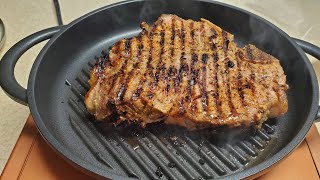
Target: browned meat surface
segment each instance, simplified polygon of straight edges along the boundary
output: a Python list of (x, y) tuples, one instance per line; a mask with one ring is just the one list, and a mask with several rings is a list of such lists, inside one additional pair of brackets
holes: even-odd
[(147, 124), (163, 120), (168, 124), (180, 125), (192, 130), (225, 125), (230, 127), (258, 125), (269, 117), (274, 117), (282, 115), (287, 111), (288, 104), (285, 92), (288, 88), (283, 70), (278, 60), (272, 56), (265, 53), (252, 45), (248, 45), (243, 48), (238, 48), (234, 42), (233, 35), (223, 30), (219, 27), (204, 19), (199, 22), (182, 19), (174, 15), (161, 15), (157, 21), (151, 26), (141, 22), (142, 32), (136, 37), (129, 39), (122, 39), (115, 44), (110, 51), (108, 60), (99, 59), (92, 71), (89, 83), (91, 87), (85, 98), (85, 102), (88, 112), (95, 116), (97, 120), (115, 121), (118, 123), (125, 120), (139, 122), (143, 127)]

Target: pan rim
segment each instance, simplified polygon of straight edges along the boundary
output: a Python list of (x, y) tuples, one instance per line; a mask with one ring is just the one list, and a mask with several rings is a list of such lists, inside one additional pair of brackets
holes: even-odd
[[(36, 105), (35, 94), (35, 82), (39, 66), (44, 56), (53, 43), (66, 31), (81, 21), (90, 16), (100, 12), (114, 7), (137, 2), (142, 2), (145, 0), (129, 0), (112, 4), (111, 4), (95, 10), (76, 19), (64, 27), (52, 38), (49, 41), (42, 49), (36, 59), (33, 65), (29, 76), (27, 92), (30, 111), (35, 122), (37, 128), (42, 136), (48, 143), (51, 146), (65, 159), (81, 167), (86, 170), (103, 177), (107, 177), (115, 179), (124, 178), (112, 172), (101, 169), (73, 154), (58, 141), (47, 129), (43, 121)], [(303, 140), (312, 125), (317, 113), (318, 109), (319, 94), (318, 89), (318, 82), (313, 67), (302, 49), (297, 45), (291, 37), (275, 25), (263, 18), (246, 10), (224, 3), (207, 0), (193, 0), (220, 5), (247, 14), (256, 19), (265, 23), (274, 29), (283, 36), (287, 38), (290, 43), (295, 47), (305, 64), (311, 78), (312, 88), (312, 97), (311, 107), (305, 123), (297, 134), (278, 152), (273, 155), (268, 159), (255, 166), (221, 178), (231, 179), (238, 178), (240, 179), (252, 176), (262, 172), (283, 159), (295, 149)]]

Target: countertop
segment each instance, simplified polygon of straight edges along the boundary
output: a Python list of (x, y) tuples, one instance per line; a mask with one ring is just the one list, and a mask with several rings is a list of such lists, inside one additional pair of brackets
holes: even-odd
[[(245, 9), (263, 17), (282, 29), (291, 36), (305, 40), (314, 44), (320, 46), (320, 23), (319, 14), (320, 1), (316, 0), (308, 0), (304, 1), (296, 0), (284, 0), (280, 1), (274, 0), (225, 0), (224, 2)], [(51, 0), (36, 0), (30, 1), (8, 0), (2, 0), (0, 4), (0, 17), (4, 22), (6, 29), (6, 41), (3, 48), (0, 51), (0, 58), (14, 44), (23, 38), (35, 32), (58, 24), (56, 18), (53, 1)], [(1, 101), (0, 106), (0, 174), (4, 167), (29, 114), (30, 113), (28, 107), (19, 104), (9, 99), (1, 89), (0, 96)], [(120, 0), (59, 0), (64, 24), (68, 23), (82, 15), (100, 7), (119, 1)], [(19, 82), (25, 87), (27, 83), (28, 75), (35, 58), (45, 43), (44, 42), (37, 45), (23, 55), (17, 65), (15, 70), (15, 74)], [(320, 63), (311, 56), (310, 59), (316, 71), (317, 76), (320, 77)]]

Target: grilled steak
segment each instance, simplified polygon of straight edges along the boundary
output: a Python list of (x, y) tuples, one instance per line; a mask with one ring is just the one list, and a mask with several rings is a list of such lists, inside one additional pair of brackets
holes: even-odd
[(161, 15), (157, 21), (151, 26), (142, 21), (141, 25), (142, 31), (137, 37), (119, 40), (111, 49), (107, 58), (100, 58), (92, 70), (89, 82), (91, 88), (84, 99), (88, 112), (95, 116), (96, 120), (104, 120), (118, 123), (122, 121), (138, 121), (143, 127), (147, 124), (163, 120), (165, 123), (183, 126), (191, 130), (200, 129), (208, 127), (226, 126), (230, 127), (259, 125), (269, 117), (275, 117), (284, 114), (288, 107), (287, 97), (285, 92), (288, 88), (283, 70), (278, 60), (272, 56), (265, 53), (252, 45), (248, 45), (242, 48), (238, 48), (234, 41), (233, 35), (223, 30), (219, 27), (204, 19), (199, 22), (191, 20), (185, 20), (175, 15)]

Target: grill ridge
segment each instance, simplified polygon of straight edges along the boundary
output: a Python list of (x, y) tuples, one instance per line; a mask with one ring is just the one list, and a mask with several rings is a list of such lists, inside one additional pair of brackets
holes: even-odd
[[(183, 166), (181, 162), (173, 155), (170, 152), (163, 144), (163, 142), (159, 141), (157, 137), (151, 133), (148, 133), (148, 137), (151, 141), (152, 142), (162, 151), (171, 162), (174, 162), (177, 167), (187, 179), (195, 179), (195, 177), (191, 174), (189, 173), (190, 171), (189, 167), (185, 168)], [(169, 143), (168, 141), (167, 143)]]
[(104, 144), (106, 148), (107, 149), (111, 152), (109, 153), (113, 155), (112, 156), (116, 159), (118, 164), (124, 169), (121, 170), (125, 171), (125, 172), (129, 177), (133, 177), (138, 178), (138, 177), (134, 171), (133, 171), (128, 162), (124, 160), (120, 157), (118, 155), (119, 152), (114, 149), (113, 145), (111, 145), (111, 143), (106, 141), (102, 141)]
[(124, 151), (128, 153), (132, 159), (140, 168), (140, 169), (148, 175), (147, 177), (154, 179), (156, 179), (157, 178), (153, 171), (152, 170), (149, 166), (146, 166), (147, 163), (136, 153), (135, 154), (135, 150), (132, 148), (130, 146), (127, 142), (123, 141), (118, 136), (113, 138), (117, 140), (115, 141), (120, 144)]
[(258, 129), (257, 132), (260, 138), (261, 138), (266, 141), (270, 141), (271, 139), (271, 137), (261, 129)]
[(203, 149), (198, 146), (191, 138), (187, 137), (186, 137), (189, 143), (189, 147), (190, 145), (195, 152), (198, 151), (200, 155), (200, 157), (204, 158), (208, 164), (209, 164), (211, 169), (215, 171), (218, 175), (222, 176), (222, 175), (226, 174), (226, 170), (217, 163), (214, 159), (210, 157), (205, 153), (204, 153)]
[(260, 150), (264, 149), (265, 146), (258, 140), (254, 137), (249, 137), (249, 141), (254, 145)]
[(257, 152), (255, 151), (244, 142), (246, 141), (243, 141), (239, 142), (239, 147), (245, 152), (249, 155), (253, 157), (256, 157), (257, 156)]
[(78, 103), (73, 99), (70, 98), (68, 102), (70, 106), (73, 110), (78, 116), (79, 117), (84, 119), (87, 118), (89, 119), (90, 116), (89, 113), (88, 113), (81, 107), (80, 107), (79, 103)]
[(98, 160), (107, 166), (112, 169), (114, 169), (109, 163), (102, 150), (99, 150), (99, 147), (95, 145), (87, 135), (91, 135), (90, 130), (89, 133), (84, 133), (86, 132), (84, 131), (89, 132), (83, 129), (85, 128), (81, 127), (74, 119), (76, 118), (72, 118), (70, 115), (69, 119), (72, 125), (81, 137), (81, 138), (87, 145), (87, 146), (92, 153), (94, 154), (97, 159)]
[(226, 146), (231, 154), (243, 165), (247, 164), (249, 161), (246, 157), (245, 157), (233, 147), (229, 144), (226, 145)]
[(84, 91), (88, 91), (90, 88), (89, 84), (87, 83), (86, 82), (86, 81), (83, 76), (80, 76), (76, 78), (76, 81), (86, 90)]
[(87, 71), (83, 69), (82, 68), (82, 73), (89, 79), (90, 76), (89, 71)]
[[(206, 178), (212, 178), (212, 175), (201, 165), (200, 164), (194, 157), (195, 156), (191, 156), (189, 152), (187, 151), (185, 147), (178, 146), (177, 149), (178, 151), (189, 164), (191, 164), (195, 171), (199, 173), (202, 176)], [(185, 144), (184, 146), (186, 146)]]
[(166, 166), (165, 162), (162, 162), (164, 161), (160, 159), (151, 151), (150, 150), (147, 146), (146, 144), (139, 142), (140, 147), (145, 150), (143, 151), (147, 153), (146, 154), (149, 158), (153, 160), (153, 162), (157, 165), (155, 166), (160, 167), (162, 172), (167, 175), (169, 179), (178, 179), (178, 177), (176, 177), (174, 173), (169, 170)]
[(76, 96), (79, 100), (84, 101), (84, 96), (80, 91), (79, 89), (73, 86), (72, 85), (71, 89)]
[(223, 162), (230, 170), (234, 171), (239, 168), (230, 160), (225, 156), (221, 150), (220, 150), (215, 146), (210, 143), (209, 143), (207, 147), (212, 151), (210, 152), (214, 152), (212, 153), (219, 158), (219, 160)]

